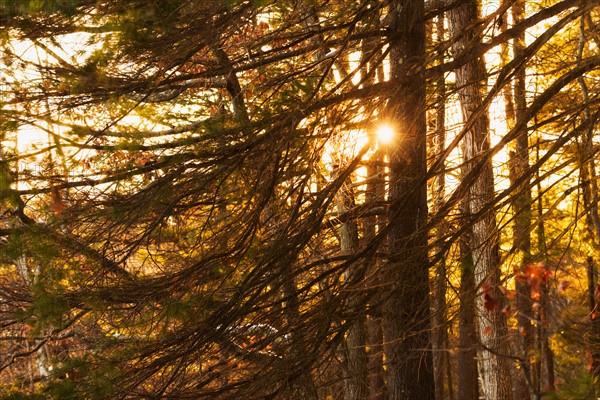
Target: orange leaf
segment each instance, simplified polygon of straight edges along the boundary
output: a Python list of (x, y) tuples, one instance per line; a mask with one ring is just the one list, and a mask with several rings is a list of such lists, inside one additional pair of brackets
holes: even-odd
[(524, 269), (524, 273), (527, 277), (530, 284), (531, 284), (531, 281), (539, 281), (546, 282), (551, 276), (551, 272), (545, 266), (545, 262), (538, 262), (536, 263), (532, 263), (525, 265)]
[(492, 334), (492, 327), (490, 326), (486, 326), (488, 327), (485, 327), (483, 331), (483, 335), (487, 335), (485, 336)]

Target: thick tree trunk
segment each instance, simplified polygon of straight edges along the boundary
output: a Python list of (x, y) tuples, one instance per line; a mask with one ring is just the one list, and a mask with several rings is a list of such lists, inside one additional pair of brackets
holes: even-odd
[(433, 364), (430, 349), (430, 311), (428, 275), (427, 233), (424, 228), (427, 216), (426, 187), (426, 140), (424, 54), (425, 48), (424, 5), (423, 0), (395, 0), (390, 3), (390, 56), (391, 78), (396, 81), (395, 89), (390, 98), (386, 112), (389, 122), (394, 125), (397, 134), (389, 149), (390, 164), (389, 213), (389, 264), (385, 272), (390, 288), (383, 306), (383, 324), (387, 382), (389, 399), (432, 400), (434, 396)]
[[(476, 286), (482, 288), (484, 293), (476, 298), (479, 336), (482, 346), (480, 353), (480, 366), (483, 393), (488, 400), (508, 400), (512, 398), (512, 389), (509, 360), (505, 355), (509, 355), (509, 345), (507, 341), (507, 327), (506, 318), (494, 304), (502, 304), (502, 294), (499, 289), (500, 275), (499, 239), (493, 210), (483, 211), (494, 198), (494, 186), (492, 164), (489, 160), (480, 169), (476, 178), (470, 184), (468, 196), (468, 214), (474, 218), (469, 246), (473, 259)], [(456, 82), (464, 120), (476, 119), (463, 142), (463, 155), (466, 169), (470, 171), (479, 156), (490, 148), (489, 137), (489, 119), (486, 112), (474, 115), (475, 110), (482, 104), (483, 85), (486, 81), (486, 73), (483, 59), (479, 58), (471, 61), (456, 70)], [(452, 49), (456, 57), (469, 49), (467, 47), (478, 41), (478, 33), (473, 31), (473, 25), (478, 19), (477, 3), (473, 0), (468, 0), (448, 12), (450, 31), (452, 37), (456, 38)]]

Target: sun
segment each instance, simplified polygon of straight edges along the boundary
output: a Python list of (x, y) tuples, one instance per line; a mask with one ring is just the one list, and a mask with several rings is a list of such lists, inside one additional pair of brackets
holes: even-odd
[(378, 127), (376, 134), (379, 143), (383, 144), (387, 144), (391, 143), (394, 138), (394, 131), (392, 127), (388, 125), (382, 125)]

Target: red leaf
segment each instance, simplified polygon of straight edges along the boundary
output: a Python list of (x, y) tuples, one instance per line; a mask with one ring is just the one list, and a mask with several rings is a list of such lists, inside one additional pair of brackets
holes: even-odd
[(591, 372), (594, 368), (594, 361), (592, 355), (592, 353), (588, 350), (587, 349), (585, 353), (586, 363), (586, 369)]
[(540, 298), (540, 290), (541, 290), (539, 281), (534, 281), (530, 286), (530, 292), (531, 298), (535, 300), (539, 300)]
[(486, 326), (488, 327), (485, 327), (483, 331), (483, 335), (487, 335), (485, 336), (492, 334), (492, 327), (490, 326)]
[(538, 262), (536, 263), (532, 263), (525, 265), (524, 270), (525, 275), (527, 276), (529, 280), (540, 280), (545, 283), (551, 276), (551, 272), (545, 266), (545, 262)]
[(502, 311), (501, 311), (505, 316), (509, 317), (511, 313), (511, 306), (509, 305), (505, 305), (507, 306), (503, 307)]
[(492, 287), (488, 281), (487, 281), (482, 284), (483, 293), (484, 305), (484, 309), (489, 312), (493, 312), (498, 310), (500, 306), (497, 300), (492, 294)]
[(544, 268), (542, 276), (542, 280), (544, 283), (548, 281), (552, 276), (552, 272), (548, 269)]
[(497, 300), (493, 298), (491, 294), (489, 293), (484, 293), (484, 309), (489, 312), (494, 312), (498, 310), (499, 308), (499, 304)]
[[(540, 298), (541, 284), (546, 282), (550, 278), (552, 274), (549, 270), (545, 268), (545, 262), (538, 262), (536, 263), (531, 263), (524, 266), (524, 273), (520, 275), (525, 278), (531, 289), (531, 298), (536, 300)], [(522, 281), (522, 277), (520, 280), (518, 277), (518, 280)]]

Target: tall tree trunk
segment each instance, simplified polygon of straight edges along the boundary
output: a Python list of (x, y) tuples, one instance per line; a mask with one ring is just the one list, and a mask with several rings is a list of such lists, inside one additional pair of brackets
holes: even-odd
[[(21, 279), (25, 287), (27, 287), (30, 295), (34, 296), (35, 287), (39, 285), (42, 277), (43, 269), (42, 265), (34, 259), (30, 259), (27, 254), (26, 248), (23, 246), (20, 250), (21, 254), (12, 260), (16, 268), (17, 273)], [(30, 369), (29, 378), (32, 389), (36, 382), (42, 382), (48, 378), (52, 369), (47, 344), (43, 344), (35, 353), (35, 369), (33, 359), (29, 365)], [(11, 186), (18, 187), (19, 183), (18, 167), (15, 175), (11, 174), (8, 162), (4, 159), (4, 148), (0, 140), (0, 198), (5, 198), (6, 194), (11, 190)], [(20, 198), (18, 202), (21, 213), (23, 212), (24, 204)], [(0, 212), (5, 212), (4, 208), (4, 204), (0, 201)], [(14, 222), (17, 226), (22, 224), (15, 219)], [(29, 342), (25, 345), (29, 347)], [(0, 136), (0, 139), (4, 138)]]
[[(550, 347), (547, 331), (548, 325), (548, 319), (550, 307), (548, 299), (548, 286), (546, 282), (542, 282), (540, 303), (541, 305), (539, 315), (538, 334), (541, 358), (541, 365), (539, 368), (539, 392), (548, 392), (555, 393), (554, 359), (554, 355)], [(536, 233), (538, 254), (547, 256), (547, 252), (544, 221), (544, 202), (541, 175), (539, 169), (536, 171), (537, 191), (537, 226)], [(540, 161), (540, 141), (538, 136), (536, 144), (536, 163)]]
[[(480, 354), (480, 365), (483, 392), (487, 400), (512, 400), (512, 389), (509, 360), (506, 356), (509, 352), (509, 345), (506, 339), (508, 330), (505, 316), (491, 304), (501, 304), (503, 295), (499, 289), (500, 274), (499, 239), (493, 210), (483, 211), (494, 199), (494, 186), (492, 164), (489, 160), (480, 169), (476, 178), (470, 183), (468, 197), (468, 214), (476, 218), (472, 225), (472, 234), (469, 245), (473, 260), (476, 286), (484, 289), (484, 294), (476, 298), (479, 336), (482, 346)], [(476, 119), (463, 141), (463, 155), (466, 169), (470, 171), (479, 156), (489, 150), (489, 119), (486, 111), (474, 116), (474, 112), (482, 103), (483, 85), (486, 81), (486, 71), (482, 57), (472, 60), (456, 70), (456, 82), (464, 120)], [(472, 32), (479, 15), (476, 0), (469, 0), (448, 11), (451, 38), (456, 38), (452, 49), (455, 57), (467, 51), (469, 46), (479, 41), (479, 32)]]
[(475, 303), (475, 297), (476, 291), (473, 261), (469, 246), (469, 234), (465, 234), (460, 238), (461, 270), (460, 293), (459, 328), (459, 342), (457, 356), (457, 368), (458, 380), (457, 395), (459, 400), (477, 400), (479, 397), (479, 392), (477, 364), (477, 346), (478, 344), (475, 317), (476, 310)]
[[(515, 396), (517, 400), (527, 400), (531, 398), (530, 388), (527, 383), (528, 379), (535, 382), (539, 379), (532, 376), (525, 376), (538, 369), (530, 360), (532, 345), (534, 340), (531, 322), (533, 317), (530, 287), (527, 282), (516, 279), (516, 306), (517, 316), (516, 349), (523, 363), (516, 377), (515, 388)], [(517, 192), (511, 200), (514, 215), (513, 236), (513, 247), (516, 251), (517, 257), (515, 261), (515, 275), (524, 273), (525, 266), (531, 262), (531, 241), (530, 237), (531, 215), (531, 194), (528, 180), (518, 186)], [(522, 177), (524, 171), (528, 168), (527, 153), (527, 147), (523, 147), (519, 142), (522, 137), (527, 139), (527, 134), (523, 133), (518, 138), (515, 152), (511, 150), (509, 164), (510, 168), (509, 179), (512, 184)]]
[[(594, 245), (595, 255), (600, 254), (600, 218), (598, 206), (598, 188), (594, 157), (595, 157), (593, 138), (595, 122), (591, 114), (588, 104), (590, 100), (589, 89), (585, 80), (584, 76), (579, 76), (578, 81), (582, 94), (582, 99), (584, 106), (583, 121), (588, 125), (582, 139), (579, 151), (580, 165), (580, 178), (583, 188), (583, 201), (587, 214), (586, 221), (588, 231)], [(597, 271), (594, 260), (594, 255), (589, 255), (587, 259), (589, 299), (591, 313), (590, 346), (588, 350), (592, 357), (591, 371), (594, 379), (596, 395), (599, 391), (600, 367), (600, 314), (597, 303), (596, 292), (598, 286), (597, 279)], [(585, 14), (580, 19), (580, 32), (577, 62), (581, 63), (586, 43), (585, 26)]]
[(427, 350), (430, 346), (430, 310), (428, 276), (427, 233), (424, 228), (427, 216), (426, 185), (426, 136), (424, 60), (425, 43), (424, 0), (395, 0), (390, 2), (390, 56), (391, 78), (397, 83), (391, 96), (385, 114), (398, 133), (389, 148), (390, 163), (389, 214), (389, 263), (385, 276), (391, 284), (383, 308), (383, 323), (386, 370), (389, 399), (432, 400), (435, 396), (432, 359), (431, 352)]
[(383, 335), (382, 320), (380, 316), (372, 316), (369, 316), (367, 324), (368, 342), (369, 349), (368, 356), (369, 384), (369, 400), (383, 400), (387, 399), (387, 390), (384, 378), (383, 342)]
[[(368, 306), (369, 312), (367, 318), (367, 349), (369, 380), (369, 400), (384, 400), (388, 397), (384, 377), (383, 334), (381, 312), (381, 297), (378, 292), (381, 282), (379, 271), (380, 266), (376, 257), (365, 260), (367, 273), (369, 277), (369, 282), (373, 287), (367, 289), (374, 290), (375, 294), (371, 298)], [(384, 81), (381, 58), (382, 59), (381, 38), (375, 37), (369, 37), (362, 40), (361, 57), (361, 82), (366, 85)], [(365, 202), (375, 207), (385, 199), (385, 182), (382, 149), (377, 149), (370, 159), (366, 168), (367, 172)], [(364, 242), (367, 247), (376, 237), (377, 227), (381, 228), (385, 223), (385, 215), (370, 214), (363, 219)], [(372, 13), (365, 25), (366, 30), (380, 28), (380, 11)], [(373, 0), (373, 9), (377, 4)], [(374, 132), (368, 133), (374, 136)]]
[[(368, 307), (370, 311), (367, 321), (367, 351), (369, 378), (369, 400), (385, 400), (387, 391), (385, 385), (383, 362), (383, 330), (381, 318), (381, 296), (375, 294), (371, 299)], [(381, 48), (379, 44), (380, 38), (367, 38), (362, 41), (361, 80), (365, 84), (372, 84), (379, 80), (383, 82), (383, 74), (378, 71), (381, 67)], [(367, 187), (365, 195), (365, 203), (374, 205), (383, 200), (385, 195), (385, 181), (383, 175), (383, 162), (381, 150), (377, 150), (367, 164)], [(363, 218), (364, 241), (367, 246), (374, 239), (377, 232), (377, 225), (382, 226), (385, 218), (374, 214)], [(370, 258), (365, 261), (367, 273), (376, 279), (369, 279), (370, 283), (377, 289), (380, 285), (378, 272), (379, 266), (376, 258)], [(380, 23), (379, 13), (374, 13), (366, 27), (374, 26), (379, 27)]]
[[(599, 374), (600, 364), (600, 350), (598, 344), (600, 341), (600, 313), (598, 305), (596, 293), (598, 285), (597, 280), (597, 271), (593, 257), (588, 256), (586, 261), (587, 267), (588, 289), (588, 293), (591, 321), (591, 326), (588, 338), (588, 347), (587, 351), (591, 354), (591, 360), (590, 371), (595, 381), (594, 390), (597, 394), (597, 379)], [(597, 398), (593, 393), (591, 398)]]
[[(367, 322), (367, 333), (369, 384), (369, 400), (385, 400), (387, 391), (384, 376), (383, 343), (383, 336), (381, 312), (381, 296), (374, 295), (369, 306), (370, 311)], [(367, 166), (367, 179), (366, 204), (373, 204), (384, 199), (384, 179), (381, 164), (381, 152), (377, 151), (372, 158)], [(371, 215), (366, 217), (363, 222), (365, 243), (369, 244), (375, 237), (379, 218), (379, 226), (383, 225), (382, 216)], [(373, 282), (376, 292), (380, 286), (380, 280), (377, 271), (379, 267), (376, 260), (367, 259), (367, 273), (375, 277), (375, 282)]]
[[(348, 304), (352, 313), (356, 313), (355, 318), (348, 322), (349, 326), (346, 335), (346, 339), (343, 344), (344, 398), (350, 400), (363, 400), (367, 398), (368, 392), (368, 378), (366, 346), (366, 318), (360, 298), (355, 290), (364, 280), (364, 265), (357, 264), (349, 267), (344, 276), (345, 281), (350, 291)], [(340, 254), (350, 256), (357, 252), (359, 247), (358, 228), (355, 220), (352, 219), (340, 225)], [(350, 185), (344, 185), (338, 194), (337, 203), (337, 212), (341, 215), (353, 207), (355, 202)]]
[[(528, 283), (516, 279), (517, 342), (517, 347), (524, 364), (517, 375), (515, 396), (517, 400), (527, 400), (531, 398), (530, 389), (526, 381), (531, 378), (524, 375), (538, 368), (531, 365), (530, 358), (533, 340), (533, 332), (531, 324), (532, 312), (531, 292)], [(523, 273), (524, 267), (531, 262), (531, 190), (528, 178), (517, 187), (515, 195), (511, 198), (514, 217), (513, 234), (513, 247), (517, 253), (516, 265), (518, 266), (515, 274)], [(529, 168), (529, 157), (528, 134), (526, 129), (518, 135), (515, 144), (515, 150), (511, 152), (509, 161), (510, 171), (509, 177), (512, 185), (518, 181)], [(519, 123), (525, 119), (526, 109), (526, 72), (524, 67), (515, 71), (514, 92), (514, 107), (516, 119), (515, 123)], [(525, 17), (524, 0), (516, 0), (512, 7), (513, 20), (515, 25), (521, 22)], [(523, 30), (514, 40), (513, 48), (515, 57), (519, 56), (525, 48), (525, 33)]]
[[(374, 287), (366, 289), (374, 290), (376, 294), (371, 297), (368, 307), (369, 311), (366, 324), (367, 336), (367, 344), (369, 400), (385, 400), (387, 391), (384, 376), (383, 337), (381, 310), (381, 296), (377, 294), (380, 286), (379, 263), (376, 257), (365, 260), (367, 273), (369, 277), (369, 282)], [(362, 40), (361, 57), (361, 81), (367, 85), (383, 80), (382, 64), (381, 38), (369, 37)], [(382, 151), (378, 148), (368, 161), (367, 168), (365, 203), (371, 205), (372, 209), (384, 200), (385, 194), (385, 182)], [(363, 219), (363, 236), (365, 245), (368, 246), (376, 237), (377, 227), (381, 228), (385, 223), (385, 215), (370, 214)], [(374, 12), (369, 18), (365, 28), (369, 29), (380, 27), (380, 12)], [(372, 6), (377, 6), (374, 0)]]
[[(435, 230), (435, 253), (438, 257), (432, 284), (432, 348), (434, 368), (435, 390), (436, 400), (451, 398), (452, 388), (449, 379), (446, 385), (446, 367), (449, 362), (447, 350), (448, 334), (446, 295), (446, 267), (445, 258), (442, 254), (444, 236), (447, 230), (446, 224), (444, 219)], [(441, 73), (437, 80), (435, 88), (436, 94), (435, 132), (432, 149), (434, 158), (441, 155), (445, 149), (446, 133), (445, 115), (446, 111), (445, 103), (446, 99), (445, 78)], [(446, 175), (442, 172), (434, 178), (433, 187), (433, 213), (439, 212), (445, 196), (445, 183)], [(442, 44), (444, 40), (444, 18), (443, 14), (436, 19), (436, 43), (443, 50)], [(444, 51), (440, 50), (438, 63), (443, 63)], [(448, 388), (448, 396), (446, 396), (446, 387)], [(440, 170), (444, 169), (442, 164)]]
[(283, 313), (286, 323), (289, 328), (289, 351), (287, 356), (292, 364), (290, 370), (291, 375), (297, 377), (290, 384), (291, 397), (300, 400), (316, 400), (319, 398), (311, 372), (310, 367), (307, 362), (307, 352), (306, 339), (303, 335), (300, 307), (296, 282), (289, 260), (283, 259), (280, 265), (280, 274), (282, 281), (281, 289), (283, 300)]

